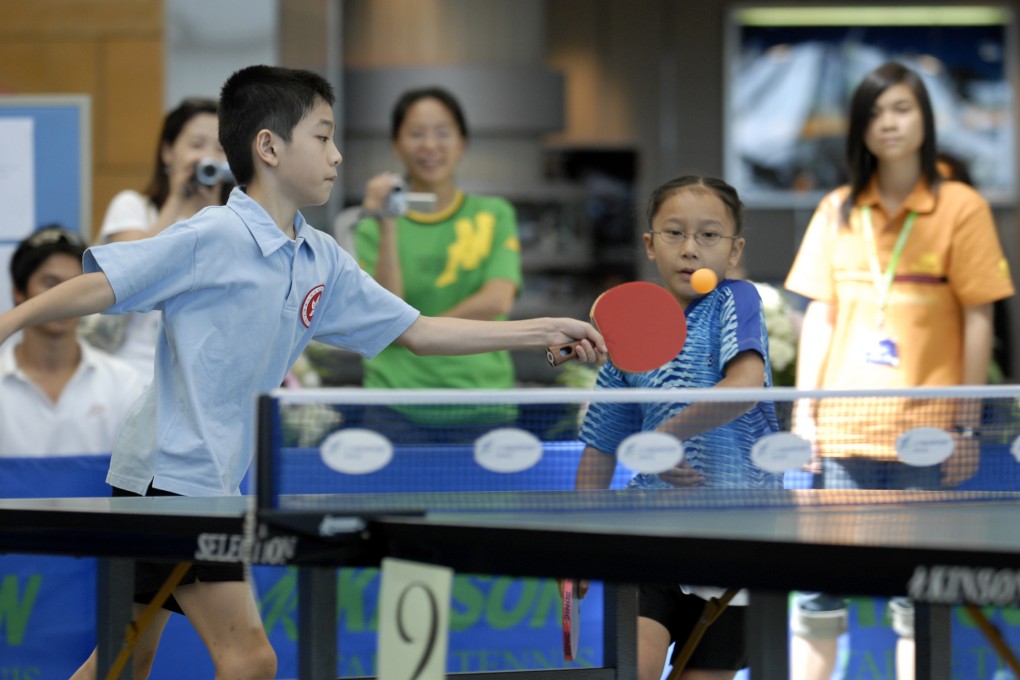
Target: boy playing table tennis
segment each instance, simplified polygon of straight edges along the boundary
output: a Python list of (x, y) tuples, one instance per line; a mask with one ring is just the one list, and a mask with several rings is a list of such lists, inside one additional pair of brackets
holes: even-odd
[[(657, 266), (666, 288), (685, 309), (688, 337), (680, 354), (659, 369), (629, 375), (608, 362), (599, 372), (598, 388), (689, 388), (734, 387), (760, 388), (772, 385), (763, 307), (755, 287), (749, 282), (725, 279), (726, 271), (738, 265), (745, 243), (741, 233), (742, 204), (734, 188), (718, 179), (686, 175), (667, 182), (652, 192), (647, 211), (649, 230), (644, 236), (647, 255)], [(750, 459), (750, 448), (757, 439), (779, 429), (772, 403), (606, 403), (591, 404), (579, 434), (586, 445), (577, 471), (576, 489), (603, 489), (609, 486), (617, 463), (614, 453), (625, 438), (637, 432), (654, 430), (673, 434), (684, 442), (685, 460), (678, 467), (657, 475), (637, 474), (627, 486), (638, 488), (665, 488), (696, 486), (754, 489), (782, 488), (782, 477), (757, 468)], [(675, 586), (642, 585), (640, 592), (638, 631), (638, 679), (649, 680), (660, 678), (670, 643), (676, 641), (674, 660), (705, 609), (706, 598), (719, 594), (716, 590)], [(730, 679), (744, 664), (743, 607), (729, 608), (707, 631), (687, 665), (684, 677)], [(720, 283), (706, 294), (697, 292), (691, 281), (694, 271), (712, 269)]]
[[(208, 496), (236, 494), (251, 457), (256, 394), (278, 387), (292, 364), (312, 337), (371, 357), (393, 341), (418, 354), (461, 354), (550, 345), (581, 339), (580, 359), (593, 363), (605, 356), (605, 342), (589, 324), (567, 318), (500, 322), (425, 317), (374, 282), (331, 238), (307, 225), (298, 209), (327, 201), (342, 158), (334, 143), (333, 92), (328, 82), (310, 72), (254, 65), (232, 74), (221, 90), (219, 137), (238, 184), (226, 205), (207, 208), (153, 238), (92, 248), (85, 254), (84, 273), (0, 316), (0, 343), (21, 327), (63, 317), (100, 312), (163, 311), (163, 323), (157, 348), (154, 382), (134, 407), (115, 446), (107, 480), (119, 495), (179, 495)], [(256, 603), (239, 565), (200, 566), (175, 591), (170, 606), (186, 614), (212, 655), (217, 678), (270, 678), (276, 674), (276, 657), (263, 630)], [(165, 611), (142, 635), (134, 656), (134, 678), (146, 678), (169, 612)], [(170, 570), (162, 565), (144, 565), (136, 578), (136, 599), (146, 603)], [(95, 676), (95, 653), (76, 676)]]

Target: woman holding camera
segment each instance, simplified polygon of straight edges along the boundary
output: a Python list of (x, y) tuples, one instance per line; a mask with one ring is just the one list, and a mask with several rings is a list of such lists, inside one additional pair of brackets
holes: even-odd
[[(226, 168), (225, 156), (218, 140), (218, 104), (212, 99), (188, 98), (165, 116), (157, 147), (153, 174), (145, 191), (124, 190), (117, 194), (108, 206), (98, 237), (100, 243), (140, 239), (155, 235), (175, 222), (190, 216), (207, 206), (223, 203), (228, 189), (222, 170)], [(136, 367), (147, 381), (151, 381), (160, 313), (155, 311), (149, 313), (93, 317), (85, 322), (84, 334), (91, 343), (127, 361)], [(201, 177), (196, 175), (196, 168), (203, 162)]]
[[(381, 284), (426, 315), (490, 320), (507, 318), (521, 283), (520, 250), (515, 212), (509, 202), (502, 198), (465, 194), (455, 183), (454, 173), (467, 145), (468, 130), (463, 110), (454, 96), (443, 88), (430, 87), (406, 91), (395, 104), (391, 118), (391, 148), (404, 167), (403, 176), (386, 172), (368, 180), (362, 205), (362, 218), (355, 227), (355, 251), (360, 264)], [(511, 388), (514, 383), (513, 365), (508, 352), (452, 357), (419, 357), (394, 344), (365, 364), (364, 386), (375, 388)], [(480, 427), (515, 420), (516, 408), (509, 406), (489, 407), (475, 406), (468, 416), (421, 407), (400, 410), (386, 426), (387, 437), (397, 426), (428, 433), (432, 440), (471, 439), (474, 432), (449, 433), (449, 424), (466, 420)], [(408, 201), (406, 213), (394, 198), (402, 195), (434, 196), (434, 202)]]

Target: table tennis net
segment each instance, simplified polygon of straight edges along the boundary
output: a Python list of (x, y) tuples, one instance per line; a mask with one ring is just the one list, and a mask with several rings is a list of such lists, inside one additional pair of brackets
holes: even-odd
[(871, 391), (800, 391), (792, 389), (620, 390), (519, 389), (495, 391), (319, 389), (279, 390), (260, 398), (257, 491), (261, 508), (307, 512), (379, 512), (413, 510), (570, 510), (756, 506), (1001, 500), (1020, 493), (1020, 389), (1013, 387), (960, 387)]

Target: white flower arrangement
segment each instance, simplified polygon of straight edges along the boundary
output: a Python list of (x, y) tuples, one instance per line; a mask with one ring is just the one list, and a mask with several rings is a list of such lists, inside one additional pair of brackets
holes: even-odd
[[(287, 444), (302, 447), (318, 446), (324, 436), (341, 425), (345, 421), (341, 412), (327, 404), (288, 404), (281, 407), (284, 435), (284, 440)], [(288, 375), (284, 385), (291, 389), (314, 388), (321, 386), (321, 378), (304, 352), (298, 358)]]
[(291, 369), (288, 378), (292, 378), (296, 380), (298, 384), (288, 384), (291, 387), (316, 388), (321, 386), (321, 378), (310, 360), (304, 352), (297, 359)]
[(766, 326), (769, 338), (769, 357), (772, 368), (774, 384), (778, 386), (793, 386), (795, 381), (797, 347), (802, 317), (788, 302), (783, 291), (769, 284), (753, 282), (762, 300)]

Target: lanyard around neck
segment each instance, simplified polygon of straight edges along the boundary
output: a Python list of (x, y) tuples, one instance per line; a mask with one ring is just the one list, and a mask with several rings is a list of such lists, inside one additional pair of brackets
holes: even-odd
[(874, 285), (877, 296), (877, 302), (880, 319), (883, 314), (887, 305), (889, 292), (894, 279), (897, 265), (913, 227), (917, 216), (916, 210), (909, 212), (891, 253), (886, 272), (881, 272), (871, 216), (871, 206), (861, 206), (862, 228), (868, 247), (869, 262)]

